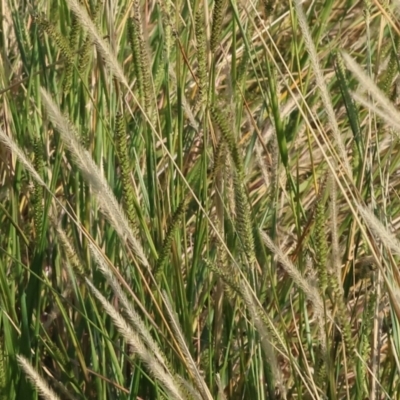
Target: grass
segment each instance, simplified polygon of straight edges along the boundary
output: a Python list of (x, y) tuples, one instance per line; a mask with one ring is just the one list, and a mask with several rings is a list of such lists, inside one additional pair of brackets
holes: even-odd
[(400, 395), (399, 363), (400, 277), (398, 266), (400, 243), (397, 237), (399, 218), (400, 115), (398, 109), (399, 48), (400, 36), (396, 16), (400, 5), (375, 1), (265, 2), (166, 2), (53, 0), (28, 4), (15, 0), (1, 2), (0, 127), (0, 399), (237, 399), (397, 399)]

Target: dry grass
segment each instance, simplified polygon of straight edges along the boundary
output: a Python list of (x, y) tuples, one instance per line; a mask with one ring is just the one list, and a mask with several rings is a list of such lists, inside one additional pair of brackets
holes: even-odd
[(3, 234), (0, 239), (0, 399), (36, 398), (30, 382), (44, 398), (57, 398), (53, 391), (77, 399), (173, 399), (307, 398), (352, 399), (398, 398), (400, 392), (398, 322), (400, 318), (398, 256), (399, 169), (398, 53), (400, 39), (393, 5), (358, 1), (288, 2), (145, 3), (53, 0), (26, 13), (17, 2), (7, 1), (3, 6), (0, 82), (1, 142), (5, 145), (0, 151), (0, 220)]

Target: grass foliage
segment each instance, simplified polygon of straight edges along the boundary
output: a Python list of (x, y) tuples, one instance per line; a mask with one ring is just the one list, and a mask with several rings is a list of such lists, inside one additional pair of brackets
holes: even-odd
[(6, 0), (0, 4), (0, 399), (8, 399), (261, 399), (400, 399), (400, 331), (399, 214), (400, 123), (399, 100), (400, 1), (246, 1), (141, 1), (61, 0), (38, 1)]

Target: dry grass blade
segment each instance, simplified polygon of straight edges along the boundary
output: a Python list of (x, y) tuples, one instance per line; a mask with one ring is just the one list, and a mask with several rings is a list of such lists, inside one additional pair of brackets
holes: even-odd
[(251, 316), (253, 322), (260, 336), (261, 346), (265, 354), (268, 367), (273, 378), (274, 382), (280, 390), (283, 396), (286, 397), (286, 389), (283, 381), (281, 372), (278, 365), (278, 361), (275, 352), (275, 350), (269, 338), (272, 336), (268, 333), (268, 329), (266, 325), (261, 316), (260, 311), (257, 311), (257, 305), (254, 300), (253, 296), (248, 289), (246, 285), (242, 285), (242, 294), (248, 310)]
[(141, 246), (135, 237), (134, 237), (126, 217), (107, 182), (94, 162), (90, 155), (78, 142), (76, 129), (72, 125), (61, 112), (48, 93), (43, 88), (41, 91), (43, 101), (50, 119), (53, 124), (60, 133), (65, 143), (72, 154), (80, 169), (88, 183), (96, 195), (101, 208), (118, 234), (122, 239), (127, 237), (135, 253), (143, 265), (148, 268), (149, 264), (147, 259)]
[(287, 272), (297, 286), (302, 289), (305, 294), (313, 304), (316, 313), (322, 316), (324, 315), (324, 303), (316, 288), (311, 285), (301, 274), (298, 270), (292, 263), (283, 253), (273, 242), (269, 236), (264, 232), (260, 231), (261, 236), (268, 248), (277, 256), (283, 267)]
[(183, 335), (179, 326), (179, 323), (171, 305), (165, 292), (163, 292), (163, 299), (172, 327), (173, 332), (176, 336), (176, 339), (179, 344), (180, 348), (188, 364), (188, 370), (192, 375), (195, 381), (197, 386), (201, 392), (203, 399), (212, 400), (212, 396), (204, 380), (201, 376), (199, 371), (191, 355), (186, 343)]
[(129, 89), (129, 86), (122, 69), (117, 60), (110, 47), (104, 40), (86, 11), (82, 6), (77, 0), (67, 0), (67, 4), (74, 13), (80, 22), (82, 27), (87, 30), (92, 39), (95, 43), (98, 50), (109, 68), (115, 77)]
[(400, 243), (398, 239), (392, 234), (388, 230), (371, 211), (364, 207), (359, 206), (358, 210), (371, 231), (373, 232), (378, 239), (392, 250), (395, 254), (400, 255)]
[(330, 198), (330, 214), (331, 216), (330, 221), (330, 225), (332, 237), (331, 263), (331, 268), (337, 277), (338, 281), (340, 281), (341, 275), (340, 265), (341, 265), (339, 253), (339, 238), (337, 230), (338, 224), (338, 213), (337, 206), (338, 208), (337, 197), (337, 192), (336, 185), (334, 177), (331, 175), (329, 176)]
[(138, 336), (130, 327), (126, 321), (95, 287), (87, 278), (86, 281), (91, 290), (101, 304), (103, 308), (111, 318), (119, 331), (127, 342), (131, 345), (133, 350), (139, 357), (147, 367), (150, 373), (161, 382), (167, 392), (172, 399), (183, 400), (185, 398), (181, 393), (180, 389), (168, 369), (165, 369), (154, 357), (145, 346)]
[(394, 132), (399, 136), (398, 131), (400, 131), (400, 116), (391, 108), (386, 108), (382, 109), (381, 104), (377, 105), (366, 99), (356, 92), (352, 92), (352, 97), (359, 103), (380, 117), (391, 127), (396, 129)]
[(360, 84), (360, 91), (368, 91), (374, 96), (378, 103), (378, 107), (372, 104), (366, 100), (361, 98), (356, 94), (353, 95), (357, 101), (363, 100), (364, 104), (374, 111), (379, 113), (389, 124), (395, 124), (396, 128), (400, 126), (400, 115), (393, 104), (377, 86), (372, 80), (346, 52), (342, 52), (343, 58), (348, 68), (353, 72)]
[(0, 127), (0, 141), (4, 143), (14, 154), (16, 154), (19, 160), (29, 172), (32, 176), (38, 183), (44, 187), (48, 187), (46, 185), (38, 173), (37, 173), (32, 164), (26, 157), (24, 153), (14, 141), (14, 140), (7, 136), (4, 131)]
[(17, 355), (17, 360), (21, 367), (24, 371), (28, 378), (32, 383), (42, 397), (46, 400), (60, 400), (58, 396), (53, 392), (46, 382), (38, 373), (32, 366), (27, 359), (22, 356)]
[(97, 247), (90, 243), (90, 250), (99, 268), (111, 286), (116, 296), (120, 299), (128, 318), (131, 324), (140, 337), (157, 359), (160, 364), (167, 370), (170, 368), (163, 353), (157, 344), (153, 339), (149, 331), (142, 320), (139, 315), (134, 309), (133, 304), (128, 299), (121, 287), (110, 270), (102, 254)]
[(317, 84), (321, 92), (322, 100), (326, 110), (329, 123), (339, 149), (340, 155), (346, 169), (348, 176), (352, 176), (351, 169), (348, 158), (336, 118), (332, 103), (324, 77), (319, 63), (317, 53), (309, 29), (306, 17), (303, 10), (302, 1), (298, 0), (294, 1), (299, 24), (305, 41), (305, 44), (310, 55), (311, 62), (313, 66)]

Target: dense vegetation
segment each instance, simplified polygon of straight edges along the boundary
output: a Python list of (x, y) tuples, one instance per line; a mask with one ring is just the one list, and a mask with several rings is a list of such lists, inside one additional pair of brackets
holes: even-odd
[(0, 399), (225, 399), (398, 399), (400, 395), (400, 277), (398, 266), (400, 243), (396, 238), (399, 222), (400, 113), (396, 110), (399, 98), (400, 2), (336, 0), (306, 2), (292, 1), (143, 1), (57, 0), (41, 1), (7, 0), (0, 3), (0, 144)]

